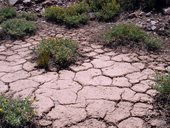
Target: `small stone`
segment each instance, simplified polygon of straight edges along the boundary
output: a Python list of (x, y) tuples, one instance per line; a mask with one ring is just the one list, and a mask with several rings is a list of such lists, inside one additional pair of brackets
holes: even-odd
[(142, 12), (139, 13), (139, 16), (142, 16), (146, 13), (142, 11)]
[(157, 22), (155, 21), (151, 21), (151, 25), (155, 25)]
[(149, 12), (145, 14), (147, 15), (145, 16), (150, 17), (151, 16), (151, 12)]
[(167, 72), (170, 72), (170, 67), (169, 65), (166, 69)]
[(151, 29), (152, 31), (156, 30), (157, 27), (156, 26), (152, 26)]
[(129, 13), (128, 18), (137, 18), (137, 14), (135, 12), (130, 14)]
[(96, 18), (96, 17), (95, 13), (91, 12), (89, 13), (89, 17), (91, 20)]
[(17, 0), (8, 0), (8, 2), (10, 5), (14, 5), (19, 1)]
[(28, 4), (31, 3), (31, 0), (24, 0), (23, 2), (24, 4)]
[(170, 15), (170, 7), (165, 9), (164, 10), (164, 14), (169, 15)]

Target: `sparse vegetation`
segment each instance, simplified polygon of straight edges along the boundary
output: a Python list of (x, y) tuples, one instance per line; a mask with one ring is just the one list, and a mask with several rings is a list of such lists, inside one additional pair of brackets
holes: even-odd
[(156, 76), (156, 82), (155, 89), (160, 93), (158, 94), (157, 94), (155, 98), (156, 104), (158, 108), (159, 109), (163, 111), (165, 116), (166, 116), (166, 119), (169, 120), (170, 118), (170, 73), (169, 73), (165, 75), (160, 75), (160, 74)]
[(86, 24), (88, 21), (88, 16), (85, 14), (80, 14), (82, 15), (71, 16), (65, 17), (64, 21), (65, 23), (68, 27), (76, 27), (80, 24)]
[(46, 8), (45, 12), (45, 16), (48, 20), (58, 23), (63, 23), (67, 26), (70, 27), (76, 27), (82, 24), (86, 24), (88, 20), (88, 17), (87, 13), (88, 9), (88, 5), (82, 2), (83, 3), (76, 4), (71, 6), (67, 8), (61, 7), (53, 6)]
[(160, 39), (154, 37), (148, 36), (148, 34), (143, 30), (137, 26), (132, 24), (121, 24), (114, 26), (110, 29), (104, 34), (104, 39), (107, 44), (112, 45), (130, 45), (128, 44), (134, 45), (138, 45), (142, 42), (148, 50), (156, 50), (160, 48), (161, 47), (161, 43)]
[(97, 19), (102, 21), (106, 21), (111, 20), (118, 14), (120, 10), (120, 6), (117, 2), (116, 0), (88, 0), (89, 5), (91, 9), (91, 11), (97, 12), (96, 13)]
[(36, 54), (37, 58), (36, 63), (37, 61), (38, 66), (48, 68), (48, 66), (50, 63), (54, 63), (60, 67), (58, 68), (64, 68), (68, 66), (68, 65), (76, 60), (76, 54), (77, 46), (75, 42), (69, 39), (46, 39), (42, 41), (36, 49)]
[(37, 19), (37, 15), (35, 13), (31, 12), (21, 12), (18, 16), (18, 18), (24, 18), (29, 21), (36, 21)]
[(166, 75), (157, 75), (156, 80), (156, 87), (155, 87), (157, 91), (158, 91), (163, 95), (170, 98), (170, 73)]
[(4, 22), (3, 21), (2, 28), (4, 29), (5, 33), (6, 33), (12, 37), (13, 38), (21, 38), (29, 34), (31, 34), (35, 32), (36, 30), (36, 25), (35, 23), (31, 21), (27, 21), (26, 19), (18, 19), (14, 18), (16, 19), (11, 19)]
[(82, 24), (86, 24), (87, 23), (89, 19), (88, 12), (95, 12), (97, 19), (101, 21), (105, 21), (112, 20), (118, 13), (120, 9), (120, 5), (115, 1), (117, 0), (98, 0), (96, 1), (90, 0), (86, 2), (88, 3), (82, 2), (81, 2), (77, 4), (71, 5), (71, 6), (66, 8), (62, 7), (58, 7), (54, 6), (46, 8), (45, 13), (45, 17), (49, 20), (53, 21), (57, 23), (64, 23), (66, 26), (71, 27), (76, 27)]
[(0, 96), (0, 127), (13, 127), (15, 128), (22, 127), (26, 126), (28, 122), (31, 122), (35, 115), (34, 109), (31, 106), (32, 103), (27, 99), (22, 100), (16, 99), (14, 99), (8, 98), (4, 96)]
[(64, 8), (55, 6), (52, 6), (45, 9), (45, 17), (49, 20), (54, 22), (61, 23), (63, 20), (65, 16), (65, 13)]
[(11, 7), (7, 6), (9, 7), (4, 7), (0, 9), (0, 23), (1, 23), (6, 20), (10, 18), (12, 18), (16, 16), (16, 9), (12, 7)]

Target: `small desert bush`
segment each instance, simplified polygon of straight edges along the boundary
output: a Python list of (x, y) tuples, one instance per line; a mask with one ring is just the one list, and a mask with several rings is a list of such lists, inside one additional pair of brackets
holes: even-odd
[(88, 0), (87, 2), (89, 5), (91, 9), (91, 11), (97, 12), (96, 13), (97, 19), (102, 21), (106, 21), (111, 20), (118, 14), (120, 10), (120, 7), (119, 2), (118, 4), (116, 0)]
[(76, 27), (81, 24), (82, 24), (82, 25), (87, 23), (89, 18), (88, 17), (86, 14), (80, 14), (82, 15), (77, 15), (69, 16), (65, 17), (64, 22), (68, 27)]
[(150, 50), (156, 50), (160, 48), (161, 44), (161, 43), (160, 39), (153, 37), (149, 36), (146, 32), (137, 26), (132, 24), (121, 24), (114, 26), (110, 29), (104, 34), (104, 39), (107, 44), (112, 45), (119, 45), (119, 44), (123, 45), (127, 45), (131, 44), (132, 41), (134, 45), (139, 45), (141, 42), (144, 43), (145, 47)]
[(36, 25), (35, 23), (31, 21), (27, 21), (26, 19), (18, 19), (14, 18), (16, 19), (11, 19), (4, 22), (3, 21), (2, 27), (6, 33), (12, 37), (13, 38), (21, 38), (29, 34), (30, 34), (34, 33), (36, 29)]
[(54, 63), (60, 67), (58, 68), (63, 68), (67, 66), (71, 63), (75, 61), (76, 60), (77, 46), (75, 42), (69, 39), (44, 39), (35, 50), (37, 58), (36, 61), (38, 65), (38, 66), (48, 68), (49, 63)]
[(35, 13), (31, 12), (21, 12), (18, 16), (18, 18), (24, 18), (29, 21), (36, 21), (37, 19), (37, 15)]
[(86, 13), (89, 11), (89, 5), (83, 2), (79, 2), (81, 3), (77, 3), (72, 5), (67, 8), (66, 9), (66, 15), (74, 15)]
[(0, 23), (1, 23), (7, 19), (3, 16), (0, 16)]
[(157, 91), (161, 93), (161, 94), (170, 98), (170, 73), (166, 75), (157, 75), (156, 80), (156, 87), (155, 87)]
[(52, 6), (45, 9), (45, 16), (48, 20), (58, 23), (64, 23), (66, 26), (71, 27), (76, 27), (82, 24), (86, 24), (88, 20), (88, 16), (87, 11), (88, 13), (88, 5), (82, 2), (77, 4), (76, 4), (69, 6), (71, 7), (63, 8), (65, 7)]
[(52, 6), (45, 9), (45, 17), (49, 20), (54, 22), (61, 23), (63, 20), (65, 16), (65, 9), (62, 7), (54, 6)]
[(164, 113), (164, 117), (165, 115), (167, 122), (170, 118), (170, 73), (162, 75), (158, 74), (156, 77), (156, 81), (155, 88), (159, 93), (155, 96), (155, 103), (156, 107)]
[(88, 16), (87, 12), (88, 14), (89, 7), (88, 5), (82, 2), (81, 3), (75, 4), (67, 8), (65, 11), (64, 23), (69, 27), (76, 27), (80, 25), (81, 24), (86, 24), (88, 21), (89, 20)]
[(6, 126), (9, 127), (22, 127), (26, 126), (28, 122), (31, 122), (35, 115), (35, 113), (32, 107), (31, 106), (32, 103), (27, 99), (22, 100), (16, 99), (14, 99), (8, 98), (4, 96), (0, 96), (0, 127)]
[(7, 19), (12, 18), (16, 16), (16, 9), (12, 7), (4, 7), (0, 9), (0, 23), (6, 20)]

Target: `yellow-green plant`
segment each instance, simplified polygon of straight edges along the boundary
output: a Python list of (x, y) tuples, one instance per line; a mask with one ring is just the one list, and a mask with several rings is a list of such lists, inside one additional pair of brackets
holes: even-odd
[(31, 12), (21, 12), (20, 14), (19, 12), (18, 18), (24, 18), (29, 21), (36, 21), (37, 19), (37, 15), (35, 13)]
[(70, 6), (66, 8), (62, 7), (54, 6), (49, 7), (45, 9), (45, 16), (48, 20), (58, 23), (62, 23), (69, 27), (76, 27), (82, 24), (86, 24), (88, 20), (88, 14), (87, 14), (89, 9), (88, 4), (83, 3), (85, 2), (81, 2)]
[(53, 21), (58, 23), (62, 22), (65, 16), (65, 9), (62, 7), (54, 6), (52, 6), (45, 9), (45, 16), (48, 20)]
[(7, 126), (12, 127), (23, 127), (27, 125), (25, 124), (32, 121), (32, 120), (35, 116), (35, 112), (32, 106), (30, 105), (32, 105), (31, 101), (27, 100), (29, 99), (20, 100), (18, 99), (14, 99), (8, 98), (4, 96), (0, 96), (0, 127), (3, 127), (3, 125), (9, 127)]
[(146, 47), (149, 50), (156, 50), (160, 48), (161, 46), (161, 40), (157, 38), (147, 34), (146, 32), (137, 26), (133, 24), (118, 24), (120, 25), (113, 26), (111, 29), (107, 30), (105, 34), (104, 35), (104, 39), (107, 44), (115, 45), (116, 44), (128, 45), (132, 42), (136, 44), (134, 45), (137, 45), (142, 42)]
[(37, 28), (35, 23), (31, 21), (27, 21), (26, 19), (18, 19), (14, 18), (16, 19), (10, 19), (4, 22), (3, 21), (2, 27), (5, 32), (13, 38), (21, 38), (27, 35), (31, 34), (35, 32)]
[(8, 7), (4, 7), (0, 9), (0, 23), (6, 20), (7, 19), (12, 18), (16, 16), (16, 9), (14, 7), (6, 6)]
[(61, 68), (64, 67), (68, 66), (68, 65), (76, 60), (77, 46), (75, 42), (69, 39), (64, 39), (53, 38), (49, 39), (46, 39), (42, 40), (42, 41), (36, 49), (35, 52), (37, 57), (36, 61), (38, 65), (38, 66), (48, 68), (48, 64), (51, 62), (55, 63), (61, 67)]
[(155, 89), (161, 93), (161, 94), (170, 98), (170, 73), (166, 75), (157, 75), (156, 78), (156, 82)]
[(120, 6), (118, 2), (115, 0), (88, 0), (87, 3), (89, 4), (91, 11), (96, 12), (97, 19), (103, 21), (107, 21), (111, 20), (118, 14), (120, 10)]

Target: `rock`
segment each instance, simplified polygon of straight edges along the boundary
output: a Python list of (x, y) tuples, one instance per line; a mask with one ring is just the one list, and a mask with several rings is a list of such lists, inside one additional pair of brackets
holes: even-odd
[(19, 1), (17, 0), (8, 0), (8, 2), (10, 5), (14, 5)]
[(170, 74), (170, 66), (169, 66), (166, 68), (167, 72), (169, 72)]
[(151, 25), (155, 25), (157, 22), (155, 21), (151, 21)]
[(164, 10), (164, 14), (169, 15), (170, 15), (170, 7), (165, 9)]
[(146, 13), (146, 17), (150, 17), (151, 16), (151, 12), (147, 12), (149, 13)]
[(156, 30), (157, 27), (156, 26), (152, 26), (151, 29), (152, 31)]
[(139, 16), (142, 16), (146, 13), (142, 11), (142, 12), (139, 13)]
[(128, 18), (132, 18), (130, 19), (134, 18), (137, 18), (137, 14), (135, 12), (130, 14), (129, 13)]
[(23, 3), (26, 4), (30, 4), (31, 2), (31, 0), (24, 0)]
[(96, 18), (96, 17), (95, 13), (91, 12), (89, 14), (89, 18), (92, 20)]

